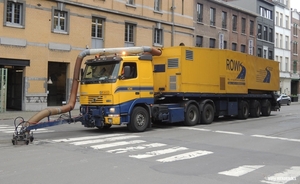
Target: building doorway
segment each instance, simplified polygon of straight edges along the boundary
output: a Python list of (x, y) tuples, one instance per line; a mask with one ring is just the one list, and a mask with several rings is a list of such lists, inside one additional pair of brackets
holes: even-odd
[(48, 91), (47, 98), (47, 106), (61, 106), (66, 99), (66, 86), (67, 80), (66, 76), (67, 70), (67, 65), (66, 63), (54, 62), (48, 62), (48, 78), (47, 87)]

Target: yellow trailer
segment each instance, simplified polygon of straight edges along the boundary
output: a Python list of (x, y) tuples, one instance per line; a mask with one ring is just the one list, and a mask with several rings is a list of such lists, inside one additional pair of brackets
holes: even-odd
[(155, 92), (168, 92), (191, 93), (231, 94), (265, 93), (269, 91), (277, 91), (279, 88), (279, 64), (278, 62), (234, 51), (204, 48), (186, 47), (173, 47), (169, 48), (164, 48), (161, 56), (153, 57), (154, 73), (154, 88)]

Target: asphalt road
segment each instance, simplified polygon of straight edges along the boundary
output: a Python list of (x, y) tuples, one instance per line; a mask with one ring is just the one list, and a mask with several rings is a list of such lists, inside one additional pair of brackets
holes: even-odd
[(300, 104), (294, 104), (290, 106), (283, 106), (280, 112), (272, 112), (272, 116), (245, 120), (227, 119), (220, 119), (210, 125), (199, 125), (192, 127), (188, 127), (176, 125), (157, 125), (143, 133), (131, 133), (125, 127), (115, 126), (108, 130), (89, 129), (85, 128), (79, 123), (62, 125), (38, 130), (34, 132), (35, 139), (32, 144), (12, 146), (11, 142), (13, 127), (13, 120), (0, 119), (0, 184), (51, 184), (55, 183), (66, 184), (98, 183), (107, 184), (184, 184), (257, 184), (261, 183), (278, 184), (300, 184)]

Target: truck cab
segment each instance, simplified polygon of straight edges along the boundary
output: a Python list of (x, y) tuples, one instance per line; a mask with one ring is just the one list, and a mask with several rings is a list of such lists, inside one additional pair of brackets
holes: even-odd
[(133, 56), (96, 57), (93, 59), (87, 60), (85, 64), (86, 65), (80, 82), (80, 101), (81, 105), (80, 110), (83, 115), (82, 124), (86, 127), (108, 128), (114, 125), (127, 125), (130, 130), (137, 131), (144, 131), (150, 124), (150, 120), (149, 113), (150, 109), (149, 104), (153, 104), (154, 100), (153, 95), (153, 90), (152, 59), (152, 55), (137, 55)]

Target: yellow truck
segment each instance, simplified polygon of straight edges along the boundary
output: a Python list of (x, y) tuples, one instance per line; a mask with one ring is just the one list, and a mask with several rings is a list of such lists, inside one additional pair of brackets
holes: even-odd
[(180, 46), (160, 49), (147, 49), (155, 53), (147, 52), (136, 53), (137, 48), (118, 48), (119, 53), (124, 50), (123, 54), (114, 53), (115, 49), (107, 49), (101, 52), (100, 56), (86, 61), (80, 82), (80, 111), (83, 116), (81, 122), (86, 127), (108, 128), (114, 125), (126, 125), (130, 130), (138, 132), (144, 131), (153, 123), (174, 123), (181, 122), (185, 125), (192, 126), (201, 123), (207, 124), (212, 123), (214, 119), (223, 116), (234, 116), (240, 119), (245, 119), (249, 117), (269, 116), (271, 112), (279, 109), (274, 92), (279, 90), (279, 63), (274, 61), (234, 51), (193, 47)]
[[(12, 140), (12, 144), (27, 143), (34, 140), (30, 130), (79, 121), (86, 127), (109, 128), (113, 125), (127, 125), (130, 131), (139, 132), (144, 131), (154, 123), (176, 123), (180, 122), (184, 125), (191, 126), (201, 123), (207, 124), (212, 123), (214, 119), (223, 116), (230, 116), (245, 120), (249, 117), (269, 116), (271, 112), (279, 109), (280, 105), (277, 101), (274, 92), (279, 90), (279, 63), (274, 61), (234, 51), (180, 46), (160, 49), (148, 47), (135, 47), (88, 49), (81, 52), (76, 60), (70, 97), (68, 104), (58, 108), (46, 108), (35, 115), (27, 121), (18, 117), (15, 121), (15, 132)], [(71, 117), (71, 111), (74, 107), (77, 99), (78, 84), (80, 84), (80, 116)], [(69, 112), (69, 117), (60, 118), (50, 121), (49, 116)], [(90, 59), (85, 62), (85, 68), (81, 69), (83, 58), (89, 55), (95, 55), (95, 58)], [(39, 121), (48, 116), (48, 123)]]

